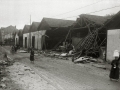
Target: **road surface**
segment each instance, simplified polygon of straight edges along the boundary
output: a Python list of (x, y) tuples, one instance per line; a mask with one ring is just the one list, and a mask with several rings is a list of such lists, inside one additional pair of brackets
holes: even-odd
[(59, 90), (120, 90), (120, 80), (119, 82), (111, 81), (109, 79), (109, 71), (107, 70), (105, 70), (91, 66), (88, 64), (74, 64), (70, 61), (54, 58), (46, 57), (42, 55), (38, 56), (35, 56), (35, 62), (34, 64), (30, 63), (29, 58), (29, 53), (19, 53), (19, 52), (13, 56), (17, 61), (29, 66), (30, 67), (39, 75), (54, 86)]

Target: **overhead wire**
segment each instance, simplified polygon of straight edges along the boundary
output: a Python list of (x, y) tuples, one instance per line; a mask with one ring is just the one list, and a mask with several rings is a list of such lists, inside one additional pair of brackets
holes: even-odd
[[(110, 9), (118, 7), (120, 7), (120, 5), (112, 7), (111, 7), (99, 10), (93, 12), (85, 13), (88, 14), (94, 13), (98, 12)], [(80, 16), (78, 15), (76, 16), (74, 16), (62, 18), (63, 19), (71, 18)], [(55, 30), (59, 28), (59, 27), (55, 29), (53, 30)], [(66, 25), (66, 24), (65, 23), (65, 25)], [(64, 26), (64, 25), (63, 24), (63, 26)]]
[(98, 3), (104, 0), (100, 0), (100, 1), (87, 5), (73, 10), (63, 13), (53, 16), (52, 17), (60, 16), (61, 15), (73, 12), (78, 10), (81, 9), (85, 8)]
[[(110, 9), (118, 7), (120, 7), (120, 5), (116, 6), (103, 9), (97, 11), (86, 13), (87, 14), (95, 13), (98, 12)], [(77, 16), (65, 17), (64, 19), (76, 17), (80, 16), (79, 15), (75, 15)]]
[(120, 7), (120, 5), (116, 6), (103, 9), (97, 11), (86, 13), (89, 14), (94, 13), (106, 10), (118, 7)]
[[(110, 9), (118, 7), (120, 7), (120, 5), (119, 5), (117, 6), (116, 6), (108, 8), (103, 9), (96, 11), (88, 13), (87, 14), (95, 13), (98, 12)], [(66, 17), (69, 18), (74, 17), (76, 16), (72, 16), (70, 17)], [(79, 16), (79, 15), (78, 14), (78, 16)]]

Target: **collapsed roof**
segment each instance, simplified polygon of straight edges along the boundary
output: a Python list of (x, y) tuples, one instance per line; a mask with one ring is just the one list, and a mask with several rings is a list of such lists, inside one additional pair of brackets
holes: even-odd
[(111, 18), (112, 17), (103, 16), (91, 15), (85, 14), (81, 14), (79, 17), (81, 18), (77, 18), (76, 23), (74, 27), (78, 28), (83, 27), (87, 28), (87, 25), (92, 26), (90, 27), (97, 25), (95, 26), (99, 26), (99, 27), (104, 25), (105, 22)]
[[(102, 27), (106, 24), (105, 23), (111, 19), (111, 17), (103, 16), (89, 15), (85, 14), (81, 14), (80, 16), (81, 17), (77, 19), (75, 24), (74, 25), (72, 31), (72, 36), (74, 41), (75, 39), (74, 43), (73, 43), (76, 49), (77, 50), (82, 53), (88, 54), (89, 53), (94, 53), (95, 55), (97, 50), (98, 51), (101, 46), (104, 45), (105, 47), (105, 43), (104, 43), (106, 39), (106, 32), (100, 33), (99, 32), (101, 28)], [(80, 39), (77, 39), (78, 38)], [(91, 51), (92, 49), (92, 52)]]

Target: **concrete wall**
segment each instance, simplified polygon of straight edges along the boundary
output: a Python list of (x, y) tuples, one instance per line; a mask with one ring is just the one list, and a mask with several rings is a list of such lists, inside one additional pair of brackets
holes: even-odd
[(35, 36), (35, 43), (34, 44), (36, 49), (37, 49), (38, 41), (38, 31), (34, 32), (31, 32), (31, 47), (32, 45), (32, 37)]
[(40, 49), (41, 51), (42, 47), (42, 36), (45, 35), (46, 30), (40, 30), (42, 31), (31, 32), (31, 46), (32, 44), (32, 36), (35, 36), (35, 44), (34, 44), (36, 49)]
[(23, 33), (23, 47), (25, 47), (25, 37), (27, 37), (27, 47), (29, 47), (29, 33), (25, 33), (24, 35)]
[(119, 50), (120, 52), (120, 29), (115, 29), (113, 30), (108, 30), (107, 37), (107, 60), (112, 61), (114, 59), (113, 54), (114, 50)]

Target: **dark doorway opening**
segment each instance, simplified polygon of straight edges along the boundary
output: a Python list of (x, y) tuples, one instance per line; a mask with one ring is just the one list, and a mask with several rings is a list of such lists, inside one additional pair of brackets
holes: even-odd
[(27, 37), (25, 37), (25, 48), (27, 48)]
[(35, 48), (35, 36), (32, 36), (32, 47)]

